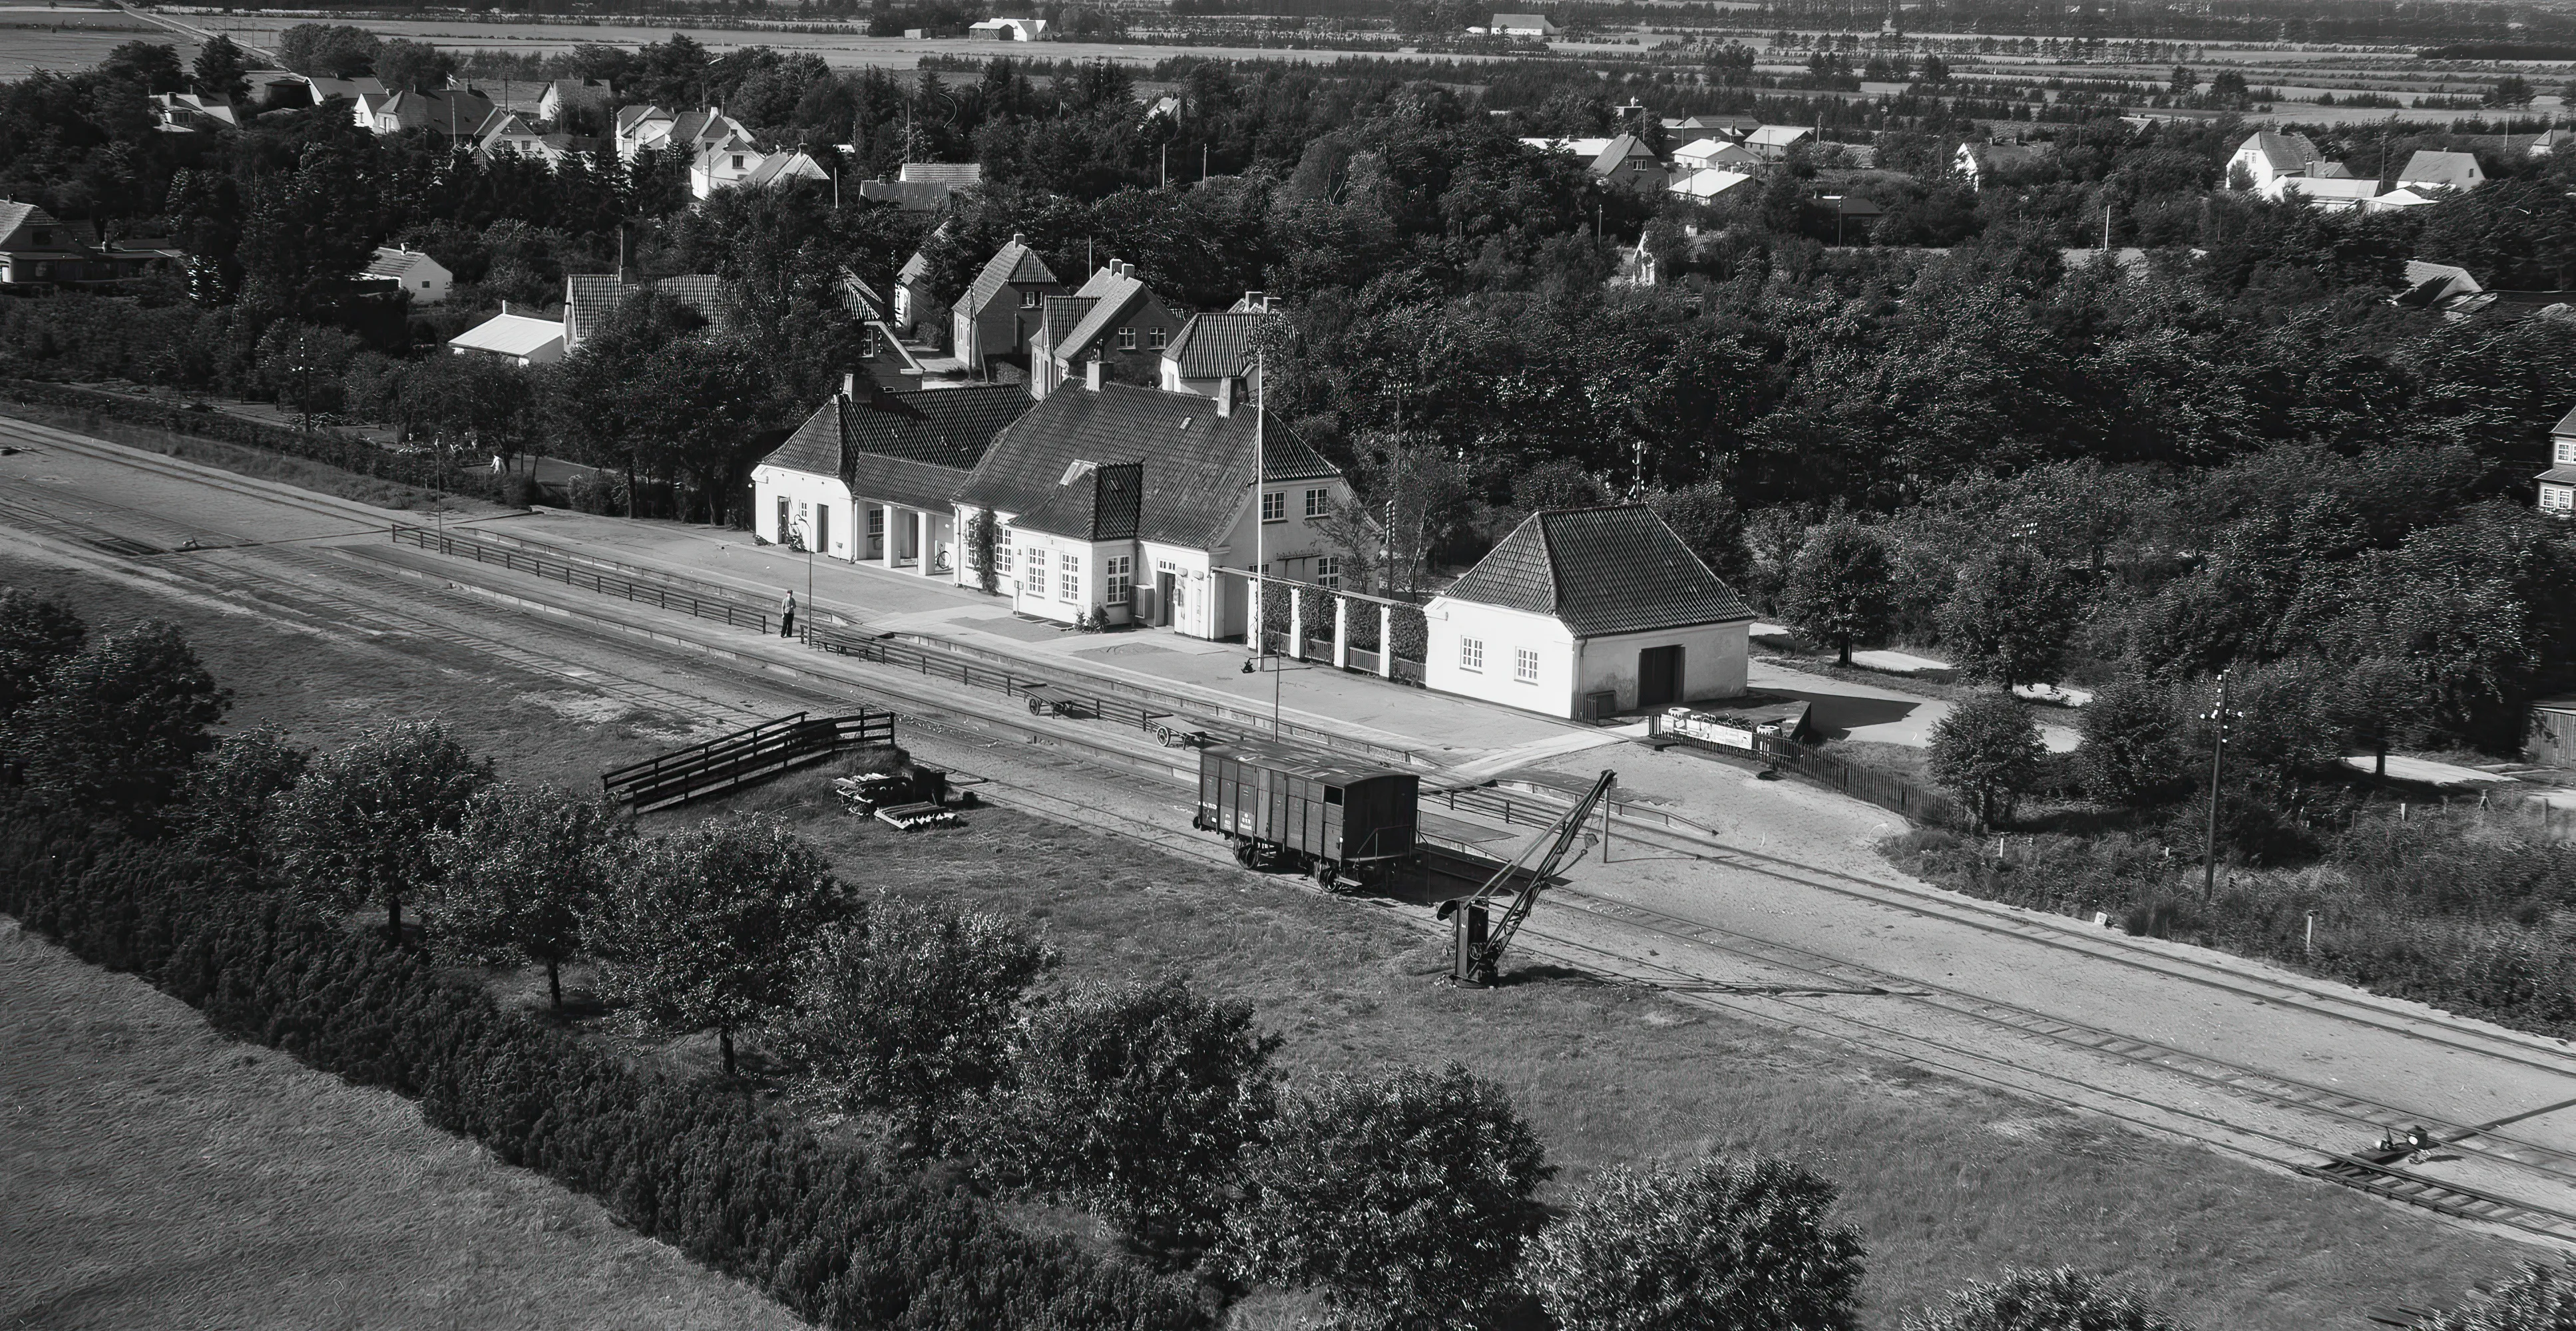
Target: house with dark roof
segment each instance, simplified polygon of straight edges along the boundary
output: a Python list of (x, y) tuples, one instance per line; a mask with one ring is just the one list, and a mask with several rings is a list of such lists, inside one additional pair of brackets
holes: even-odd
[[(1213, 640), (1244, 633), (1250, 599), (1248, 574), (1312, 586), (1338, 586), (1347, 555), (1329, 533), (1330, 518), (1352, 498), (1347, 479), (1282, 421), (1221, 398), (1087, 380), (1051, 394), (1002, 430), (955, 499), (960, 531), (988, 511), (997, 523), (996, 584), (1020, 613), (1070, 623), (1096, 612), (1112, 623), (1137, 623)], [(1252, 484), (1256, 443), (1261, 457), (1261, 485)]]
[(1041, 301), (1039, 328), (1031, 337), (1030, 394), (1041, 399), (1069, 380), (1098, 376), (1123, 382), (1157, 382), (1162, 356), (1180, 323), (1159, 296), (1136, 275), (1132, 264), (1112, 259), (1071, 296), (1048, 296)]
[(2475, 154), (2453, 151), (2416, 150), (2396, 175), (2398, 189), (2422, 192), (2436, 190), (2469, 190), (2483, 184), (2486, 178)]
[(2576, 517), (2576, 410), (2571, 410), (2554, 425), (2551, 432), (2551, 466), (2535, 478), (2538, 487), (2537, 506), (2541, 512), (2563, 518)]
[(361, 281), (378, 285), (388, 284), (406, 293), (415, 305), (434, 305), (446, 301), (452, 284), (452, 273), (426, 252), (412, 250), (406, 245), (398, 247), (378, 246), (362, 271)]
[(972, 375), (988, 374), (992, 360), (1022, 358), (1041, 318), (1044, 297), (1063, 294), (1062, 285), (1021, 234), (998, 249), (952, 308), (953, 353)]
[(2251, 134), (2231, 156), (2224, 175), (2231, 184), (2242, 178), (2246, 187), (2265, 199), (2280, 200), (2287, 181), (2302, 179), (2349, 178), (2351, 173), (2340, 164), (2328, 160), (2311, 139), (2301, 134), (2262, 130)]
[(1240, 302), (1237, 308), (1219, 313), (1192, 314), (1166, 347), (1160, 367), (1160, 386), (1167, 391), (1190, 393), (1231, 404), (1252, 400), (1257, 374), (1256, 347), (1260, 329), (1277, 316), (1265, 307), (1244, 308)]
[(693, 162), (706, 147), (737, 137), (748, 144), (752, 137), (748, 127), (716, 108), (676, 112), (649, 105), (631, 105), (617, 110), (612, 128), (620, 160), (631, 162), (644, 153), (675, 151)]
[(1612, 138), (1586, 165), (1586, 172), (1596, 179), (1643, 192), (1651, 193), (1663, 189), (1669, 174), (1668, 170), (1652, 149), (1634, 135), (1623, 133)]
[(958, 577), (961, 573), (955, 497), (982, 460), (998, 432), (1033, 406), (1016, 384), (891, 392), (855, 374), (845, 377), (843, 388), (753, 469), (756, 532), (763, 540), (807, 546), (819, 554), (924, 576)]
[(0, 199), (0, 282), (69, 284), (91, 278), (90, 253), (94, 243), (93, 229), (88, 222), (67, 223), (57, 219), (35, 204)]
[(357, 124), (381, 136), (424, 128), (452, 140), (468, 138), (488, 123), (496, 108), (489, 98), (471, 87), (431, 91), (404, 89), (383, 93), (361, 93), (352, 111)]
[(644, 290), (655, 290), (687, 306), (712, 325), (724, 317), (722, 279), (712, 274), (679, 275), (654, 281), (631, 280), (620, 274), (567, 274), (563, 319), (565, 354), (570, 354), (595, 335), (624, 300)]
[(1560, 717), (1598, 719), (1623, 711), (1740, 695), (1746, 688), (1748, 635), (1754, 612), (1652, 510), (1640, 504), (1534, 512), (1470, 571), (1425, 607), (1428, 635), (1425, 681), (1428, 687)]

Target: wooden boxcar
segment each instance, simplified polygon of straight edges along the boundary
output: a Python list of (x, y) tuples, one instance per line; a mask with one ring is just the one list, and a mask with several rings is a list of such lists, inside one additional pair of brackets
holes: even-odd
[(1394, 866), (1415, 856), (1419, 778), (1411, 773), (1325, 762), (1260, 743), (1248, 741), (1202, 750), (1196, 829), (1224, 834), (1246, 866), (1294, 868), (1329, 887), (1348, 889), (1378, 885)]

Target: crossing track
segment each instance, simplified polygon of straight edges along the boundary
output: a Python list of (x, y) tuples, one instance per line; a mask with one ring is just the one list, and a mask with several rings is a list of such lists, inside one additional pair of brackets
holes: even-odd
[[(2087, 1111), (2443, 1213), (2561, 1242), (2576, 1242), (2576, 1214), (2338, 1155), (2335, 1150), (2046, 1068), (1851, 1010), (1855, 994), (1928, 1011), (1963, 1030), (2067, 1049), (2215, 1093), (2364, 1129), (2426, 1120), (2410, 1111), (1881, 971), (1566, 886), (1521, 936), (1531, 956), (1667, 992), (1676, 1000), (1775, 1027), (1792, 1028), (2013, 1093)], [(0, 486), (0, 522), (145, 565), (224, 597), (288, 617), (376, 634), (425, 638), (712, 726), (763, 718), (761, 708), (596, 667), (538, 645), (549, 635), (608, 639), (606, 631), (496, 607), (484, 599), (422, 583), (327, 551), (263, 542), (84, 497), (79, 518), (29, 498), (27, 487)], [(1170, 769), (1068, 728), (1019, 725), (1004, 708), (968, 714), (952, 699), (900, 687), (901, 674), (845, 687), (809, 674), (786, 678), (752, 664), (688, 654), (686, 676), (757, 683), (762, 691), (832, 704), (858, 701), (898, 712), (910, 743), (999, 801), (1088, 828), (1111, 831), (1234, 873), (1241, 871), (1221, 841), (1189, 833), (1177, 810), (1194, 796)], [(1999, 932), (2272, 1003), (2293, 996), (2315, 1013), (2564, 1074), (2576, 1061), (2543, 1049), (2415, 1023), (2313, 989), (2245, 976), (2161, 954), (2138, 957), (2083, 944), (2068, 930), (1951, 908), (1898, 887), (1727, 844), (1712, 833), (1619, 817), (1613, 823), (1620, 838), (1779, 880)], [(2503, 1133), (2436, 1124), (2443, 1147), (2554, 1189), (2576, 1187), (2576, 1155)], [(1172, 811), (1170, 826), (1098, 798), (1072, 799), (1044, 787), (1063, 772), (994, 770), (997, 742), (1028, 759), (1048, 749), (1089, 783), (1105, 768), (1149, 812)], [(1813, 986), (1747, 986), (1725, 978), (1748, 963), (1813, 979)], [(347, 511), (232, 486), (247, 496), (347, 521)], [(1647, 958), (1647, 952), (1701, 953), (1724, 963), (1697, 969)], [(1595, 942), (1578, 939), (1546, 921), (1559, 912), (1595, 926)], [(498, 616), (537, 622), (541, 631), (477, 632)], [(127, 466), (126, 454), (99, 449), (97, 457)], [(628, 640), (611, 639), (622, 654), (642, 656)], [(172, 478), (200, 482), (193, 470), (170, 469)]]

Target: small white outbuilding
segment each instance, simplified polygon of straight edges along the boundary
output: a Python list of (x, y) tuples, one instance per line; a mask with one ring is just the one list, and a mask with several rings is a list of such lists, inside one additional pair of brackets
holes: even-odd
[(1427, 687), (1561, 717), (1599, 719), (1620, 712), (1739, 695), (1746, 689), (1750, 607), (1706, 566), (1654, 512), (1641, 504), (1535, 512), (1462, 578), (1427, 605)]

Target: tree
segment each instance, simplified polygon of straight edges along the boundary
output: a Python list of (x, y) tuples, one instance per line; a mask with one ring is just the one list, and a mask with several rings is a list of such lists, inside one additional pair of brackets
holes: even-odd
[(2052, 679), (2080, 614), (2080, 594), (2072, 579), (2042, 552), (2028, 543), (2012, 542), (1983, 554), (1961, 570), (1957, 584), (1938, 616), (1944, 642), (1962, 668), (1974, 677), (2011, 687)]
[(2529, 105), (2536, 95), (2529, 81), (2519, 75), (2507, 75), (2496, 83), (2485, 95), (2484, 99), (2488, 105), (2500, 107), (2516, 107)]
[(186, 85), (182, 66), (174, 46), (143, 40), (130, 40), (115, 47), (99, 66), (101, 73), (111, 78), (133, 82), (150, 94), (177, 92)]
[(795, 959), (821, 929), (843, 914), (842, 892), (820, 852), (775, 821), (745, 815), (708, 821), (695, 830), (645, 843), (611, 887), (585, 930), (585, 941), (600, 960), (602, 987), (650, 1027), (666, 1033), (716, 1032), (726, 1076), (736, 1072), (735, 1034), (757, 1029), (788, 1004), (796, 988)]
[(279, 799), (297, 783), (310, 766), (313, 751), (288, 743), (283, 732), (269, 726), (227, 736), (191, 771), (181, 787), (170, 821), (200, 854), (256, 868), (268, 858), (268, 843)]
[(2189, 790), (2191, 757), (2182, 744), (2183, 725), (2170, 688), (2154, 680), (2123, 680), (2100, 688), (2077, 715), (2081, 741), (2075, 756), (2090, 795), (2106, 802), (2141, 808), (2170, 801)]
[(346, 79), (369, 73), (381, 42), (375, 35), (360, 27), (305, 22), (288, 28), (279, 35), (277, 50), (281, 63), (289, 70), (310, 76)]
[(930, 1146), (940, 1121), (970, 1097), (998, 1085), (1009, 1064), (1010, 1035), (1019, 999), (1053, 959), (1046, 949), (995, 915), (950, 910), (888, 895), (873, 901), (862, 918), (827, 932), (799, 966), (793, 1014), (779, 1027), (780, 1044), (853, 1103), (900, 1110), (915, 1140)]
[(89, 641), (79, 652), (61, 660), (44, 680), (39, 694), (8, 716), (4, 735), (25, 784), (53, 806), (132, 814), (164, 804), (196, 757), (215, 745), (207, 730), (230, 706), (230, 693), (217, 685), (176, 626), (151, 620)]
[(1012, 1084), (997, 1096), (982, 1126), (987, 1168), (1088, 1206), (1146, 1250), (1169, 1253), (1198, 1251), (1218, 1236), (1238, 1153), (1272, 1116), (1274, 1093), (1270, 1061), (1282, 1038), (1255, 1031), (1250, 1004), (1211, 999), (1194, 992), (1182, 977), (1149, 983), (1085, 985), (1027, 1018), (1014, 1051)]
[(1752, 558), (1746, 545), (1746, 519), (1723, 484), (1711, 481), (1676, 489), (1657, 488), (1646, 493), (1644, 502), (1680, 537), (1686, 546), (1731, 587), (1745, 589)]
[(551, 1008), (562, 1010), (561, 965), (579, 955), (584, 921), (622, 870), (631, 826), (606, 805), (551, 786), (527, 787), (495, 781), (472, 794), (454, 830), (434, 836), (431, 849), (439, 871), (433, 937), (462, 958), (487, 965), (535, 964), (546, 971)]
[(1317, 1288), (1352, 1324), (1365, 1327), (1479, 1326), (1507, 1300), (1524, 1244), (1545, 1218), (1534, 1192), (1553, 1172), (1534, 1133), (1498, 1086), (1451, 1062), (1442, 1072), (1407, 1067), (1381, 1079), (1331, 1077), (1310, 1095), (1290, 1097), (1266, 1132), (1246, 1171), (1246, 1202), (1227, 1220), (1226, 1262), (1241, 1278)]
[(248, 92), (247, 63), (242, 49), (226, 35), (217, 32), (200, 50), (191, 68), (191, 83), (199, 96), (237, 100), (246, 97)]
[(2029, 709), (2009, 692), (1982, 692), (1957, 703), (1932, 729), (1929, 771), (1933, 780), (1973, 804), (1981, 827), (1996, 822), (1998, 809), (2008, 818), (2013, 800), (2035, 782), (2045, 749)]
[(35, 595), (14, 587), (0, 588), (0, 722), (37, 694), (57, 664), (80, 651), (87, 638), (87, 627), (75, 612), (58, 600)]
[(1592, 1182), (1535, 1240), (1525, 1279), (1558, 1325), (1572, 1331), (1688, 1331), (1708, 1327), (1762, 1327), (1793, 1331), (1843, 1331), (1858, 1325), (1857, 1296), (1863, 1272), (1863, 1243), (1857, 1229), (1829, 1222), (1836, 1191), (1830, 1182), (1786, 1160), (1758, 1158), (1749, 1162), (1706, 1159), (1682, 1167), (1614, 1167)]
[(2515, 1277), (2487, 1291), (2471, 1295), (2465, 1304), (2415, 1323), (2416, 1331), (2576, 1331), (2576, 1260), (2553, 1267), (2531, 1264)]
[(1781, 612), (1791, 627), (1813, 640), (1835, 646), (1839, 664), (1850, 665), (1853, 643), (1873, 640), (1885, 632), (1892, 618), (1891, 561), (1887, 548), (1875, 533), (1855, 523), (1839, 520), (1812, 534), (1789, 565), (1781, 599)]
[(433, 852), (437, 836), (459, 826), (474, 795), (494, 779), (489, 760), (477, 760), (436, 721), (408, 721), (365, 732), (357, 740), (314, 761), (301, 780), (278, 801), (273, 836), (275, 855), (290, 881), (316, 902), (344, 912), (372, 902), (384, 906), (388, 937), (402, 939), (402, 903), (434, 887), (440, 870)]
[(456, 67), (456, 55), (425, 43), (401, 38), (380, 43), (372, 62), (374, 75), (391, 90), (434, 90), (445, 87)]
[[(1946, 1304), (1905, 1320), (1904, 1331), (2185, 1331), (2184, 1326), (2147, 1303), (2136, 1289), (2067, 1267), (2053, 1270), (2012, 1269), (1994, 1283), (1974, 1283), (1949, 1295)], [(2519, 1331), (2537, 1331), (2543, 1323), (2495, 1323)], [(2468, 1325), (2441, 1331), (2472, 1331)]]
[(2199, 85), (2200, 81), (2196, 72), (2186, 66), (2177, 66), (2172, 70), (2169, 82), (2170, 91), (2177, 96), (2189, 96)]

